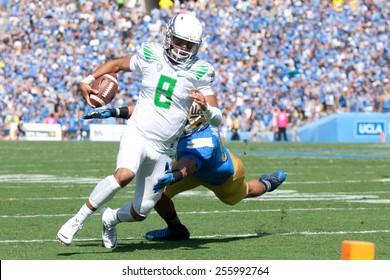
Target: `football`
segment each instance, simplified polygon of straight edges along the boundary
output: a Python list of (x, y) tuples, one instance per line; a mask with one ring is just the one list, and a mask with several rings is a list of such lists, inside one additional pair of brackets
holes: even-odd
[(92, 87), (93, 89), (97, 89), (98, 90), (98, 94), (90, 94), (90, 99), (91, 103), (97, 107), (101, 107), (106, 105), (111, 102), (114, 98), (116, 94), (118, 87), (118, 82), (116, 73), (108, 73), (110, 74), (105, 74), (99, 77), (93, 82)]

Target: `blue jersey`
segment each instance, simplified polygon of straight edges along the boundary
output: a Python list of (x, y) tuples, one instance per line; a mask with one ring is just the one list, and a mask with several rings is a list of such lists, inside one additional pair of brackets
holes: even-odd
[(191, 135), (180, 138), (177, 150), (177, 160), (183, 157), (195, 160), (197, 163), (197, 168), (193, 175), (195, 177), (199, 178), (202, 182), (217, 186), (225, 183), (234, 173), (234, 169), (233, 162), (227, 149), (221, 142), (219, 135), (218, 129), (209, 125)]

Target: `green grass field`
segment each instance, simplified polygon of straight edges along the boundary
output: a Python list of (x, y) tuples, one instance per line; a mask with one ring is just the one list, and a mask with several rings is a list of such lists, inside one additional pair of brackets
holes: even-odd
[[(71, 246), (65, 246), (56, 241), (55, 236), (62, 224), (78, 211), (97, 182), (114, 171), (118, 143), (84, 142), (50, 142), (0, 141), (0, 207), (1, 211), (0, 256), (1, 260), (98, 260), (102, 259), (123, 260), (193, 260), (340, 260), (342, 240), (355, 240), (375, 242), (375, 260), (390, 260), (390, 146), (386, 144), (314, 144), (292, 143), (227, 143), (228, 147), (243, 159), (248, 179), (257, 179), (261, 174), (284, 168), (289, 176), (280, 189), (257, 198), (245, 200), (234, 206), (224, 205), (203, 187), (176, 197), (174, 201), (181, 220), (190, 229), (192, 236), (189, 241), (173, 242), (149, 242), (142, 237), (146, 231), (166, 226), (154, 211), (144, 222), (120, 224), (118, 228), (119, 245), (113, 252), (100, 246), (101, 225), (99, 213), (95, 213), (86, 223)], [(132, 199), (134, 188), (133, 182), (107, 204), (115, 208)]]

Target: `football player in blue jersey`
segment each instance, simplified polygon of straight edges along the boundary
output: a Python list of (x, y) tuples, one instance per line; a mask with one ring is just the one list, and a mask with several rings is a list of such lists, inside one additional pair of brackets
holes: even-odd
[[(203, 185), (210, 190), (225, 204), (234, 205), (246, 198), (257, 197), (274, 190), (283, 183), (287, 176), (283, 170), (279, 170), (271, 174), (264, 174), (257, 180), (245, 180), (245, 167), (241, 160), (223, 145), (220, 138), (218, 129), (209, 125), (206, 121), (199, 105), (194, 102), (189, 111), (186, 128), (178, 143), (176, 159), (171, 169), (167, 163), (164, 175), (160, 177), (154, 187), (156, 192), (164, 188), (163, 194), (155, 206), (155, 210), (168, 223), (166, 228), (147, 232), (145, 238), (149, 240), (189, 240), (190, 234), (187, 228), (181, 223), (174, 206), (172, 199), (177, 194)], [(84, 116), (84, 118), (106, 118), (115, 115), (116, 109), (98, 109)], [(129, 112), (133, 111), (129, 107)]]

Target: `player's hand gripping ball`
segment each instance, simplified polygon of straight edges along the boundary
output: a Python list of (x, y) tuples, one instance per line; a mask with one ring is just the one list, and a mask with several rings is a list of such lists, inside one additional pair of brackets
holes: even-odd
[(108, 73), (110, 74), (105, 74), (96, 79), (91, 85), (93, 89), (97, 89), (98, 90), (98, 94), (90, 94), (90, 99), (91, 103), (97, 107), (101, 107), (106, 105), (111, 102), (114, 98), (116, 94), (118, 87), (118, 82), (116, 73)]

